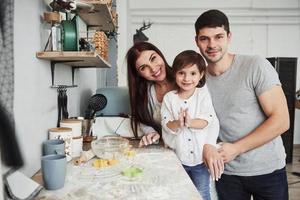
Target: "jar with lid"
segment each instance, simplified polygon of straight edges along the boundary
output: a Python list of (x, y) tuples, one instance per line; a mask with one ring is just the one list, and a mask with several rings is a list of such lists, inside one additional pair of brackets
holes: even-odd
[(42, 34), (43, 32), (42, 39), (42, 43), (44, 47), (44, 51), (61, 51), (62, 49), (62, 43), (61, 38), (62, 27), (60, 23), (61, 19), (60, 18), (60, 14), (57, 12), (45, 12), (44, 15), (44, 22), (43, 29)]

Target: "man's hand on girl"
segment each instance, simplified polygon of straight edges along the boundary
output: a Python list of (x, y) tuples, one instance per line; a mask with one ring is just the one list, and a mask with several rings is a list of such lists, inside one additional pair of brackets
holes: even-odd
[(238, 154), (238, 149), (236, 148), (234, 144), (230, 143), (226, 143), (222, 142), (223, 143), (219, 143), (220, 147), (218, 150), (218, 151), (222, 157), (224, 162), (225, 163), (229, 162), (235, 159), (236, 155), (237, 157), (239, 153)]

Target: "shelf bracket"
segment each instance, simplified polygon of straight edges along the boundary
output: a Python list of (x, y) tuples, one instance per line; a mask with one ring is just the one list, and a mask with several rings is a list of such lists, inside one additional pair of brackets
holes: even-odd
[(59, 63), (73, 62), (77, 62), (73, 60), (69, 61), (63, 60), (65, 61), (53, 61), (49, 62), (51, 63), (51, 88), (57, 88), (63, 86), (67, 88), (71, 88), (76, 87), (78, 86), (74, 84), (74, 80), (75, 70), (77, 67), (73, 67), (72, 65), (72, 85), (56, 85), (54, 84), (55, 72), (55, 65)]

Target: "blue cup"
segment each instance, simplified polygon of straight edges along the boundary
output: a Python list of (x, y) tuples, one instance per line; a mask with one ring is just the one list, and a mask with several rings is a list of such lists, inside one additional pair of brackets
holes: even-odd
[(65, 153), (65, 144), (64, 140), (56, 139), (52, 139), (44, 141), (42, 147), (43, 145), (43, 155), (57, 154), (61, 154), (64, 155)]
[(66, 170), (67, 162), (66, 155), (54, 154), (50, 155), (42, 156), (41, 160), (42, 178), (43, 176), (44, 185), (45, 189), (50, 190), (54, 190), (59, 189), (63, 187), (65, 182)]

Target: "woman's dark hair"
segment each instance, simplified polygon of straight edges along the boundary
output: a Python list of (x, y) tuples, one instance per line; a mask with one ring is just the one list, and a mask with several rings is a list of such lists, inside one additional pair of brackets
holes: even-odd
[(173, 75), (175, 78), (176, 73), (180, 70), (187, 66), (196, 65), (200, 73), (204, 73), (203, 77), (202, 77), (197, 86), (198, 87), (203, 87), (206, 81), (205, 77), (206, 65), (205, 61), (202, 56), (198, 53), (192, 50), (186, 50), (184, 51), (183, 51), (176, 56), (173, 62), (172, 68), (173, 70)]
[(146, 42), (137, 42), (129, 49), (126, 56), (127, 60), (127, 67), (128, 81), (129, 91), (131, 110), (132, 117), (131, 118), (131, 124), (133, 131), (135, 137), (138, 137), (137, 128), (140, 123), (153, 127), (157, 132), (161, 134), (161, 126), (155, 123), (153, 117), (153, 109), (150, 105), (149, 102), (148, 85), (154, 82), (148, 80), (139, 75), (136, 69), (136, 62), (139, 57), (143, 51), (153, 50), (162, 58), (165, 64), (166, 68), (166, 80), (173, 82), (172, 69), (168, 64), (165, 58), (161, 52), (157, 47), (150, 43)]
[(230, 32), (229, 21), (226, 15), (222, 12), (218, 10), (208, 10), (200, 15), (196, 21), (194, 26), (195, 26), (196, 35), (198, 35), (199, 30), (205, 27), (213, 28), (218, 27), (223, 27), (224, 25), (224, 28), (228, 35)]

